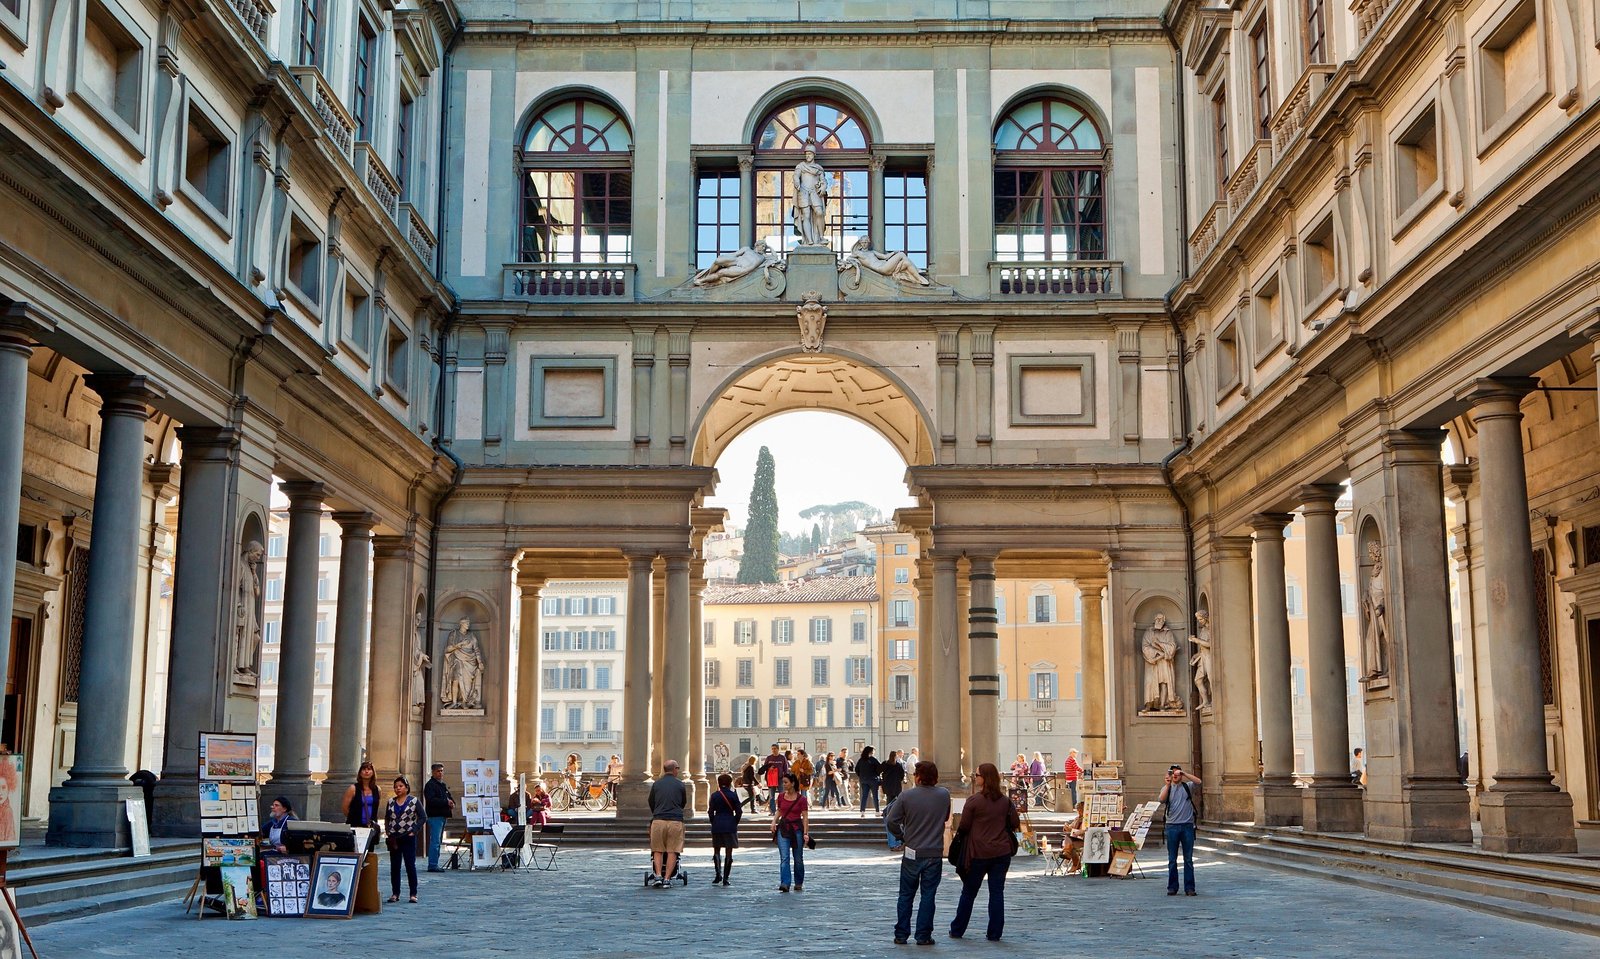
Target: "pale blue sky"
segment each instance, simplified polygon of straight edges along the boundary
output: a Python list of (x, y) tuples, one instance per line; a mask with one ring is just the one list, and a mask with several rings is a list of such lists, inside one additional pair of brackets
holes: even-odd
[(716, 464), (720, 479), (716, 495), (705, 505), (729, 509), (729, 526), (744, 527), (758, 452), (764, 444), (773, 453), (781, 532), (809, 531), (812, 522), (800, 520), (798, 513), (809, 506), (851, 500), (862, 500), (883, 510), (886, 519), (895, 508), (915, 505), (904, 486), (905, 463), (893, 446), (872, 428), (852, 418), (831, 412), (801, 411), (777, 415), (752, 426), (730, 443)]

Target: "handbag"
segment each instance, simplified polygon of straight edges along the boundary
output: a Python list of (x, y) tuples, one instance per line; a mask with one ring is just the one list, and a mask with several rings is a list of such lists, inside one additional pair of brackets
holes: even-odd
[(957, 831), (952, 837), (946, 859), (953, 866), (959, 871), (965, 868), (967, 835), (966, 831)]

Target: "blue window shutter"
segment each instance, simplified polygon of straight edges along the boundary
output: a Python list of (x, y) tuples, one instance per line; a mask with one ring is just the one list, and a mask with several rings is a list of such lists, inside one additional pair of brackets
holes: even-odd
[(869, 728), (874, 724), (873, 715), (873, 700), (869, 697), (866, 701), (866, 723)]
[(816, 726), (815, 709), (815, 699), (807, 699), (807, 727), (812, 728)]
[(872, 681), (872, 662), (870, 658), (863, 657), (864, 677), (866, 682), (869, 683)]
[(775, 696), (769, 699), (769, 727), (776, 727), (777, 723), (777, 700)]
[(826, 699), (827, 709), (826, 708), (827, 717), (827, 725), (831, 727), (835, 725), (834, 706), (834, 700), (831, 696)]
[(854, 728), (854, 718), (853, 711), (850, 707), (848, 699), (845, 714), (845, 728)]

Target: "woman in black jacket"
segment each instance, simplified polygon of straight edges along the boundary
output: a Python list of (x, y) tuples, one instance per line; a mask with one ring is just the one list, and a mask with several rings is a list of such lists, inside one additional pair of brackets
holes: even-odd
[(732, 850), (738, 846), (738, 828), (742, 817), (743, 805), (732, 786), (732, 776), (725, 772), (718, 776), (718, 790), (711, 795), (707, 808), (712, 833), (713, 857), (716, 874), (712, 884), (728, 886), (731, 874)]
[(891, 751), (881, 767), (880, 772), (884, 800), (886, 805), (893, 802), (901, 792), (905, 777), (905, 769), (899, 760), (897, 751)]
[(875, 748), (867, 746), (862, 748), (860, 757), (855, 764), (855, 769), (860, 797), (859, 813), (864, 814), (868, 797), (871, 797), (875, 813), (881, 812), (879, 798), (881, 763), (873, 754)]

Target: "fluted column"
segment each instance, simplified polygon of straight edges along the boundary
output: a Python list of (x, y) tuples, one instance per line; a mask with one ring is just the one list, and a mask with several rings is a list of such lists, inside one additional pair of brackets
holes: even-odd
[[(130, 842), (121, 800), (142, 795), (127, 782), (127, 746), (132, 730), (128, 721), (133, 661), (145, 426), (150, 414), (148, 403), (156, 398), (143, 377), (95, 374), (87, 377), (87, 385), (102, 397), (100, 443), (96, 472), (82, 646), (74, 763), (64, 784), (51, 790), (47, 844), (74, 846), (122, 846)], [(15, 551), (0, 562), (12, 564)]]
[(542, 588), (547, 580), (545, 576), (523, 574), (518, 581), (521, 590), (517, 671), (516, 772), (529, 774), (530, 778), (536, 776), (541, 754), (542, 632), (540, 616), (542, 611)]
[(1253, 519), (1255, 552), (1256, 643), (1261, 746), (1263, 771), (1255, 793), (1256, 823), (1264, 826), (1299, 825), (1303, 803), (1293, 778), (1293, 725), (1290, 642), (1286, 591), (1284, 529), (1293, 519), (1289, 514), (1260, 514)]
[(1482, 492), (1485, 568), (1489, 589), (1487, 616), (1490, 672), (1495, 704), (1494, 782), (1480, 798), (1483, 845), (1487, 851), (1514, 853), (1576, 852), (1571, 796), (1554, 784), (1547, 759), (1538, 631), (1520, 407), (1522, 396), (1538, 384), (1532, 380), (1482, 380), (1464, 397), (1473, 403), (1472, 416), (1478, 430), (1480, 483)]
[[(200, 731), (220, 729), (227, 685), (234, 681), (230, 653), (235, 643), (237, 585), (249, 567), (230, 553), (250, 544), (234, 544), (228, 491), (238, 452), (238, 434), (232, 429), (185, 427), (177, 430), (182, 452), (180, 476), (179, 515), (174, 562), (174, 576), (161, 782), (156, 786), (152, 833), (163, 836), (190, 836), (198, 834), (199, 810), (194, 799), (198, 785), (198, 739)], [(255, 610), (257, 624), (262, 610)]]
[(959, 778), (961, 745), (960, 712), (956, 705), (962, 698), (959, 665), (959, 639), (957, 581), (958, 554), (935, 550), (934, 557), (935, 648), (932, 652), (932, 698), (928, 705), (939, 703), (945, 707), (934, 711), (932, 737), (922, 744), (922, 757), (937, 763), (943, 780), (954, 781)]
[(647, 815), (647, 784), (650, 778), (651, 706), (651, 629), (653, 552), (628, 553), (628, 590), (626, 616), (623, 739), (624, 786), (619, 790), (619, 813), (626, 815)]
[(1104, 631), (1103, 623), (1102, 596), (1107, 584), (1105, 580), (1084, 578), (1075, 583), (1081, 594), (1083, 611), (1080, 636), (1082, 672), (1082, 749), (1086, 757), (1098, 760), (1109, 759), (1105, 683)]
[(1361, 792), (1350, 776), (1350, 745), (1342, 599), (1340, 583), (1336, 505), (1343, 488), (1336, 485), (1314, 485), (1301, 489), (1302, 513), (1305, 522), (1308, 635), (1307, 674), (1311, 713), (1311, 783), (1304, 791), (1302, 824), (1307, 831), (1336, 832), (1360, 832), (1364, 821)]
[[(428, 644), (429, 634), (414, 601), (409, 575), (416, 558), (414, 536), (375, 536), (372, 542), (372, 627), (369, 648), (367, 738), (368, 758), (372, 761), (381, 782), (401, 773), (407, 752), (405, 740), (413, 719), (420, 721), (424, 706), (413, 703), (412, 690), (417, 655), (431, 655)], [(427, 671), (417, 681), (425, 694)]]
[(369, 567), (372, 533), (376, 518), (369, 512), (335, 512), (332, 518), (341, 526), (341, 550), (339, 563), (331, 712), (328, 780), (336, 783), (354, 780), (361, 758), (361, 744), (366, 725), (363, 697), (368, 636)]
[[(666, 647), (664, 678), (663, 764), (668, 759), (676, 761), (686, 769), (690, 736), (689, 719), (689, 704), (691, 683), (690, 600), (689, 556), (687, 552), (670, 554), (665, 557)], [(685, 783), (689, 790), (692, 810), (694, 785), (692, 777), (685, 777)]]
[(324, 489), (319, 482), (292, 481), (280, 484), (289, 501), (289, 523), (287, 543), (273, 774), (266, 787), (269, 794), (287, 796), (300, 817), (313, 820), (321, 816), (321, 787), (310, 779), (309, 757), (313, 692), (315, 677), (318, 561), (318, 546)]
[(0, 315), (0, 410), (12, 411), (0, 417), (0, 689), (5, 689), (10, 658), (10, 645), (16, 574), (16, 564), (10, 560), (17, 555), (27, 401), (28, 367), (34, 344), (30, 334), (33, 328), (24, 315)]
[(968, 768), (976, 769), (982, 762), (999, 762), (999, 658), (997, 620), (995, 604), (995, 556), (991, 554), (969, 555), (970, 573), (969, 637), (971, 654), (971, 668), (969, 693), (972, 698), (972, 754)]
[(1207, 810), (1209, 819), (1244, 821), (1254, 815), (1254, 789), (1258, 778), (1256, 760), (1257, 728), (1253, 654), (1251, 584), (1251, 542), (1247, 536), (1220, 537), (1212, 547), (1215, 558), (1216, 588), (1212, 606), (1215, 673), (1212, 678), (1215, 698), (1214, 708), (1222, 746), (1220, 787), (1221, 805)]

